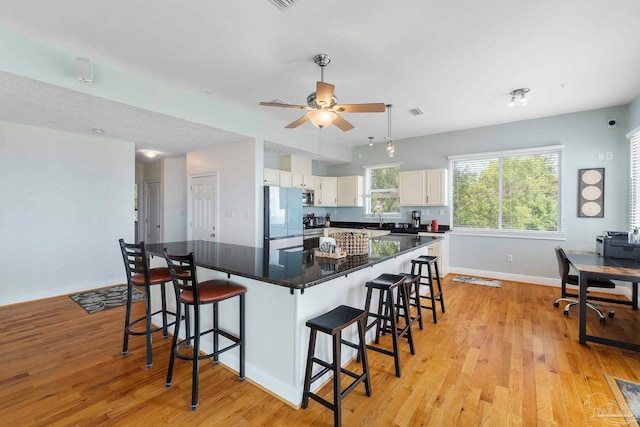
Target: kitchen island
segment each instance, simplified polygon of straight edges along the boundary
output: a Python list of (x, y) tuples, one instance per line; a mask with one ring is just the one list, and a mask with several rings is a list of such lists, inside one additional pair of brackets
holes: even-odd
[[(368, 255), (350, 256), (340, 259), (316, 258), (312, 250), (273, 250), (221, 243), (201, 241), (170, 242), (147, 245), (148, 252), (154, 256), (151, 262), (152, 267), (167, 266), (162, 256), (164, 247), (173, 255), (194, 252), (200, 281), (227, 278), (247, 287), (246, 302), (246, 378), (296, 407), (301, 402), (309, 331), (305, 325), (306, 321), (342, 304), (363, 309), (365, 300), (365, 282), (384, 273), (410, 272), (410, 260), (420, 255), (426, 255), (428, 245), (440, 241), (440, 237), (393, 234), (370, 239)], [(237, 305), (230, 301), (220, 302), (220, 323), (233, 332), (237, 332)], [(238, 365), (238, 351), (233, 350), (221, 355), (220, 361), (235, 370)], [(330, 340), (319, 339), (316, 350), (317, 356), (327, 359), (330, 351)], [(355, 351), (344, 347), (342, 357), (343, 364), (355, 356)], [(211, 337), (203, 337), (203, 351), (212, 351)], [(160, 297), (156, 292), (152, 297), (152, 308), (156, 311), (160, 305)], [(356, 330), (345, 331), (345, 340), (355, 340)], [(204, 322), (203, 329), (210, 328), (211, 316), (203, 315), (210, 323)], [(169, 301), (173, 302), (173, 288), (168, 286)]]

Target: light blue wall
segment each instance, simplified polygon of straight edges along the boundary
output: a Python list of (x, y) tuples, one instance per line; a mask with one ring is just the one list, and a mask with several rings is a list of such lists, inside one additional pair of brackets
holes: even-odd
[(629, 120), (627, 131), (631, 131), (636, 129), (640, 127), (640, 93), (628, 106), (629, 111), (628, 118), (629, 116), (628, 122)]
[[(629, 106), (615, 107), (564, 115), (394, 141), (396, 148), (394, 159), (387, 157), (384, 144), (357, 147), (354, 151), (354, 163), (327, 168), (328, 175), (363, 175), (362, 165), (402, 161), (401, 170), (411, 170), (449, 167), (448, 156), (453, 155), (556, 145), (564, 145), (562, 177), (562, 218), (567, 241), (511, 238), (466, 236), (450, 233), (450, 264), (452, 268), (480, 273), (484, 271), (498, 273), (507, 278), (529, 280), (533, 277), (557, 279), (557, 264), (553, 249), (557, 244), (570, 249), (595, 250), (595, 237), (606, 230), (627, 230), (628, 140), (624, 137), (631, 125), (628, 120), (634, 120), (640, 124), (640, 101), (635, 99), (636, 118), (630, 118)], [(580, 168), (605, 167), (605, 218), (577, 218), (577, 172)], [(332, 218), (338, 220), (362, 220), (363, 209), (341, 209)], [(430, 208), (429, 219), (438, 218), (442, 224), (450, 224), (448, 207), (443, 219), (439, 217), (439, 208)], [(598, 153), (613, 153), (613, 160), (599, 160)], [(618, 125), (611, 128), (607, 126), (608, 119), (615, 119)], [(513, 255), (513, 262), (506, 262), (507, 254)]]

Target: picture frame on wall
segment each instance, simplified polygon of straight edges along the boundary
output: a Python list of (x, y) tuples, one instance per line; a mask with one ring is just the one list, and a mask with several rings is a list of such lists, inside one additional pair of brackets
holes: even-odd
[(604, 168), (589, 168), (578, 170), (578, 217), (591, 218), (604, 218), (604, 186), (605, 172)]

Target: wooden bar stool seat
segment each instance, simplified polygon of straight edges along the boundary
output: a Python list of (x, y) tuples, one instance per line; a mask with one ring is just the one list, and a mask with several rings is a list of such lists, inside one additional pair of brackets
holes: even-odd
[[(375, 319), (366, 325), (367, 331), (375, 326), (375, 345), (368, 345), (366, 348), (394, 357), (395, 373), (397, 377), (401, 376), (399, 356), (398, 340), (404, 337), (408, 341), (411, 354), (415, 354), (414, 345), (411, 330), (411, 324), (408, 293), (405, 284), (405, 277), (401, 275), (389, 274), (383, 274), (372, 280), (366, 282), (367, 292), (365, 308), (368, 317)], [(378, 345), (381, 334), (386, 334), (387, 332), (391, 334), (392, 340), (392, 351)], [(378, 303), (377, 312), (371, 312), (371, 302), (373, 289), (378, 289)], [(397, 320), (400, 316), (396, 308), (396, 304), (402, 307), (404, 323), (402, 327), (398, 326)], [(400, 303), (394, 302), (394, 294), (397, 290)]]
[[(303, 394), (302, 408), (306, 410), (310, 397), (334, 412), (334, 426), (341, 426), (342, 410), (342, 399), (358, 385), (364, 381), (367, 396), (371, 397), (371, 385), (365, 343), (365, 329), (366, 311), (343, 305), (306, 322), (306, 326), (310, 328), (310, 335)], [(328, 372), (333, 372), (333, 403), (310, 391), (311, 384)], [(332, 349), (333, 359), (330, 363), (315, 357), (316, 336), (318, 331), (328, 334), (332, 336)], [(358, 374), (341, 367), (341, 348), (343, 344), (358, 350), (358, 359), (362, 364), (362, 373)], [(357, 344), (342, 339), (342, 330), (357, 322), (359, 340)], [(355, 379), (346, 389), (342, 390), (340, 381), (343, 373)], [(313, 376), (312, 372), (314, 363), (321, 365), (322, 369)]]

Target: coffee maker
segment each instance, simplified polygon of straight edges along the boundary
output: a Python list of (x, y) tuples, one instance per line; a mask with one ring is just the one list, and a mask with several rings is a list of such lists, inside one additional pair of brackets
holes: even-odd
[(412, 212), (411, 223), (413, 228), (417, 229), (420, 228), (421, 221), (420, 212), (421, 211), (415, 210), (413, 211)]

